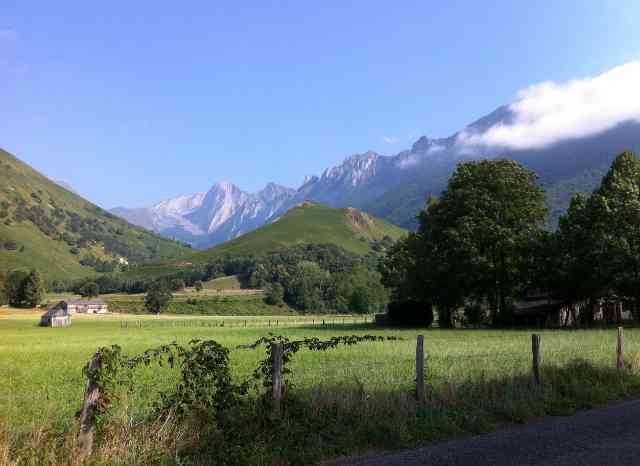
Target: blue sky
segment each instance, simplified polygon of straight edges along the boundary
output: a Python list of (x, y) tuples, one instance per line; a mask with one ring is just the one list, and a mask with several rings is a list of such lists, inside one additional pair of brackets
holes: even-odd
[(52, 178), (68, 181), (83, 195), (105, 207), (147, 205), (172, 196), (205, 190), (217, 180), (227, 180), (255, 192), (270, 180), (297, 188), (305, 174), (317, 174), (349, 155), (372, 149), (390, 155), (408, 147), (421, 135), (446, 136), (502, 104), (509, 103), (520, 89), (544, 80), (562, 81), (596, 74), (640, 57), (640, 1), (630, 1), (380, 2), (272, 2), (112, 1), (108, 2), (3, 0), (0, 4), (0, 145)]

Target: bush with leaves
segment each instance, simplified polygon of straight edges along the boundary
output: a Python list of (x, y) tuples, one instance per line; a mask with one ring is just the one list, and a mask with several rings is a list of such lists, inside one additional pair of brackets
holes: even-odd
[(172, 294), (163, 281), (158, 281), (149, 288), (145, 296), (145, 309), (150, 312), (158, 314), (167, 308), (168, 305), (172, 298)]

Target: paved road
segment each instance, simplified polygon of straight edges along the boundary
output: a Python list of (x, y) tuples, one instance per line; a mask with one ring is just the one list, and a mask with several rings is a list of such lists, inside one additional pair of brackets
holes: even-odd
[(542, 421), (465, 439), (455, 440), (422, 448), (334, 464), (354, 466), (427, 465), (431, 466), (488, 465), (502, 466), (509, 465), (528, 465), (563, 466), (568, 465), (595, 466), (640, 465), (640, 400), (620, 403), (604, 408), (583, 412), (571, 417), (546, 418)]

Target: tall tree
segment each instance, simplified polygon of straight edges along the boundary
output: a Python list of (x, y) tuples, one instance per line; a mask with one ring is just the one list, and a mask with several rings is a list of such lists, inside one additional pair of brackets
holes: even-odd
[(405, 280), (414, 281), (407, 288), (415, 294), (422, 294), (422, 301), (430, 301), (438, 307), (440, 326), (450, 326), (452, 311), (470, 300), (476, 301), (485, 300), (489, 303), (494, 324), (505, 323), (510, 319), (511, 300), (527, 285), (526, 271), (532, 252), (531, 243), (539, 238), (546, 222), (547, 214), (544, 191), (537, 183), (537, 176), (517, 162), (510, 160), (483, 160), (460, 163), (449, 181), (447, 188), (439, 199), (431, 198), (426, 209), (419, 216), (419, 230), (405, 242), (411, 258), (408, 262), (411, 268), (404, 272)]
[(145, 307), (149, 313), (150, 312), (158, 314), (165, 310), (172, 298), (172, 294), (167, 285), (164, 281), (158, 281), (151, 285), (145, 296)]
[(598, 203), (599, 211), (605, 220), (607, 236), (607, 248), (611, 256), (613, 276), (611, 278), (611, 285), (618, 295), (625, 296), (631, 301), (634, 314), (638, 316), (640, 309), (640, 160), (632, 152), (626, 151), (619, 155), (614, 161), (608, 173), (603, 179), (601, 186), (594, 194), (594, 202)]
[(28, 274), (22, 270), (14, 270), (7, 277), (5, 285), (5, 292), (7, 296), (8, 303), (12, 306), (17, 307), (22, 307), (24, 304), (24, 287)]
[(24, 282), (23, 289), (23, 301), (25, 306), (30, 307), (36, 307), (42, 302), (45, 290), (43, 278), (38, 271), (34, 269), (29, 274)]

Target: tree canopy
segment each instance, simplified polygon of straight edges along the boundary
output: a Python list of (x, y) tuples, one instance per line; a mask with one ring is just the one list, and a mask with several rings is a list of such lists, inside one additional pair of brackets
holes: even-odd
[(145, 296), (145, 307), (149, 313), (150, 312), (158, 314), (165, 310), (172, 298), (172, 294), (166, 283), (162, 281), (158, 281), (149, 288)]
[(531, 244), (542, 234), (547, 216), (544, 191), (537, 183), (537, 176), (517, 162), (510, 160), (484, 160), (460, 163), (440, 198), (430, 198), (426, 209), (419, 214), (419, 227), (417, 232), (392, 249), (383, 267), (384, 283), (394, 287), (394, 293), (399, 297), (433, 303), (437, 306), (440, 326), (451, 326), (453, 311), (471, 301), (486, 301), (491, 309), (493, 323), (508, 322), (510, 315), (511, 303), (515, 297), (527, 284), (526, 267), (531, 260)]

